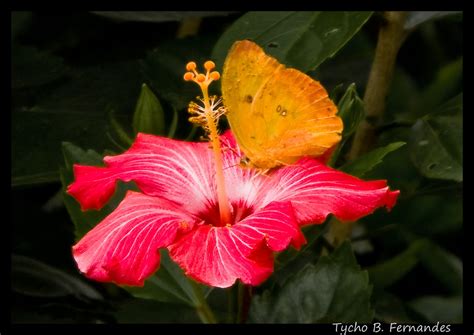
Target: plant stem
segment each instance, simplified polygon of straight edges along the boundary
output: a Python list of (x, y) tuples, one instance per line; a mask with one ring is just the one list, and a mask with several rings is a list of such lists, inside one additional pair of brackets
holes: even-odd
[(233, 286), (227, 289), (227, 293), (228, 299), (227, 298), (228, 306), (228, 312), (227, 319), (228, 323), (234, 323), (235, 319), (234, 317), (235, 315), (235, 290), (235, 286)]
[(333, 217), (329, 221), (329, 227), (328, 232), (324, 235), (327, 243), (333, 247), (336, 248), (341, 245), (344, 241), (350, 237), (352, 231), (352, 227), (353, 223), (351, 222), (341, 222)]
[(244, 286), (243, 284), (239, 282), (238, 285), (238, 290), (237, 297), (238, 301), (237, 302), (238, 306), (237, 315), (237, 322), (239, 323), (243, 323), (241, 322), (242, 318), (242, 313), (244, 297)]
[(352, 161), (367, 151), (373, 146), (375, 138), (375, 128), (382, 118), (385, 108), (385, 104), (391, 83), (396, 62), (396, 58), (399, 50), (407, 35), (403, 26), (406, 18), (407, 12), (384, 12), (385, 23), (380, 28), (374, 59), (365, 91), (363, 100), (366, 114), (366, 119), (360, 125), (356, 132), (348, 158), (349, 161)]
[[(377, 44), (374, 59), (369, 76), (363, 100), (366, 114), (366, 118), (360, 124), (354, 136), (351, 148), (348, 154), (348, 161), (352, 161), (361, 155), (369, 151), (374, 144), (376, 135), (376, 128), (382, 119), (385, 108), (386, 100), (392, 80), (398, 52), (407, 35), (404, 25), (407, 13), (394, 11), (392, 12), (384, 12), (383, 16), (385, 20), (379, 31)], [(330, 242), (336, 247), (351, 236), (353, 223), (331, 222), (330, 233)]]
[(237, 323), (245, 323), (247, 318), (251, 300), (251, 287), (239, 282), (238, 285), (238, 300)]
[(201, 321), (206, 324), (216, 324), (217, 321), (205, 298), (201, 288), (193, 279), (189, 279), (189, 281), (193, 290), (194, 295), (196, 299), (195, 303), (195, 307)]

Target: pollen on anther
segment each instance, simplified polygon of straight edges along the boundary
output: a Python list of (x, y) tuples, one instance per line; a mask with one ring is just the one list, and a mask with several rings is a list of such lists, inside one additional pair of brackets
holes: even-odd
[(190, 81), (194, 79), (194, 74), (190, 72), (186, 72), (184, 75), (184, 80), (186, 81)]
[(192, 62), (188, 62), (186, 65), (186, 69), (187, 71), (191, 71), (195, 70), (197, 66), (196, 63), (191, 61)]
[(212, 61), (209, 60), (204, 63), (204, 68), (208, 71), (210, 71), (215, 68), (215, 63)]
[(220, 76), (220, 73), (216, 71), (212, 71), (214, 72), (210, 73), (210, 77), (214, 80), (216, 81), (219, 80)]

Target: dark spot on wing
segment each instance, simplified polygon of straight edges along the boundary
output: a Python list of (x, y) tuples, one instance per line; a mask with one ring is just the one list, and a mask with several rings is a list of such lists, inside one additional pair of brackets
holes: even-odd
[(280, 105), (278, 105), (276, 111), (279, 115), (285, 117), (287, 114), (287, 110), (283, 107)]
[(251, 103), (253, 102), (253, 98), (252, 95), (246, 95), (244, 99), (246, 103)]
[(249, 166), (250, 164), (250, 159), (247, 157), (245, 156), (240, 159), (240, 164), (244, 166)]

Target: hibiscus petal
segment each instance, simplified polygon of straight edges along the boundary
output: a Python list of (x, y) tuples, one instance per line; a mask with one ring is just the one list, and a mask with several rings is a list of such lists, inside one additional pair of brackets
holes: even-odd
[(256, 286), (268, 278), (273, 271), (273, 253), (265, 244), (262, 239), (258, 245), (248, 244), (234, 236), (231, 227), (217, 227), (209, 225), (202, 225), (192, 232), (185, 235), (174, 244), (168, 247), (172, 259), (182, 267), (187, 275), (207, 285), (224, 288), (232, 286), (238, 278), (244, 283)]
[(258, 196), (258, 191), (266, 182), (266, 176), (262, 175), (259, 170), (249, 168), (241, 167), (241, 160), (244, 156), (243, 152), (239, 148), (235, 138), (230, 130), (228, 130), (220, 137), (223, 155), (224, 173), (228, 198), (231, 203), (237, 204), (237, 207), (253, 207)]
[(263, 209), (249, 216), (232, 226), (226, 227), (214, 227), (210, 225), (203, 225), (179, 239), (169, 247), (170, 255), (185, 271), (187, 275), (199, 281), (212, 286), (221, 287), (229, 287), (238, 279), (247, 284), (256, 286), (265, 280), (273, 271), (273, 256), (271, 250), (278, 251), (286, 249), (291, 242), (297, 249), (304, 243), (305, 239), (298, 226), (294, 217), (291, 202), (281, 203), (273, 202)]
[(246, 244), (256, 246), (262, 239), (266, 240), (268, 247), (274, 251), (281, 251), (287, 248), (290, 243), (298, 250), (306, 241), (299, 227), (295, 218), (291, 202), (273, 202), (263, 209), (256, 212), (232, 226), (231, 233), (234, 237)]
[(151, 196), (159, 196), (180, 204), (185, 204), (188, 212), (198, 212), (204, 210), (206, 206), (215, 202), (214, 170), (209, 143), (192, 143), (139, 133), (132, 147), (121, 155), (104, 157), (106, 167), (97, 167), (74, 165), (75, 180), (68, 188), (68, 193), (77, 199), (81, 204), (83, 210), (90, 209), (100, 209), (110, 198), (115, 190), (116, 181), (121, 180), (127, 182), (133, 180), (144, 193)]
[(221, 142), (224, 149), (224, 155), (228, 155), (227, 159), (229, 160), (240, 161), (240, 159), (245, 155), (241, 151), (235, 138), (231, 130), (229, 129), (223, 133), (220, 137)]
[(191, 217), (181, 211), (176, 210), (176, 206), (165, 200), (144, 195), (140, 193), (129, 191), (118, 207), (99, 224), (85, 235), (73, 248), (73, 254), (79, 268), (87, 277), (99, 281), (138, 286), (142, 286), (145, 279), (158, 269), (160, 257), (158, 249), (169, 245), (174, 242), (178, 230), (188, 231), (193, 227), (194, 221)]
[(384, 206), (388, 209), (393, 208), (400, 191), (390, 191), (385, 180), (365, 181), (328, 167), (315, 159), (303, 158), (294, 165), (284, 167), (278, 170), (271, 176), (270, 181), (259, 190), (260, 197), (260, 205), (264, 206), (273, 201), (291, 201), (299, 224), (314, 223), (321, 223), (331, 213), (341, 220), (354, 221), (373, 212), (378, 208)]

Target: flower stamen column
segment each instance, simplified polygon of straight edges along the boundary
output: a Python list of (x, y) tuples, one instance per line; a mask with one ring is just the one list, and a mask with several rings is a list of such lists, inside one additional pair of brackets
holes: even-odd
[(220, 78), (220, 74), (216, 71), (211, 71), (216, 67), (213, 61), (206, 61), (204, 65), (206, 71), (205, 75), (196, 71), (196, 62), (189, 62), (186, 66), (187, 71), (184, 76), (185, 81), (193, 81), (199, 85), (204, 97), (200, 99), (204, 106), (200, 106), (195, 103), (190, 103), (188, 111), (195, 116), (189, 118), (191, 122), (201, 125), (207, 132), (213, 151), (216, 174), (215, 176), (216, 180), (220, 220), (222, 225), (230, 225), (232, 222), (231, 208), (228, 200), (225, 183), (221, 148), (217, 126), (219, 118), (225, 111), (224, 108), (219, 106), (221, 102), (214, 96), (209, 98), (208, 89), (210, 83)]

